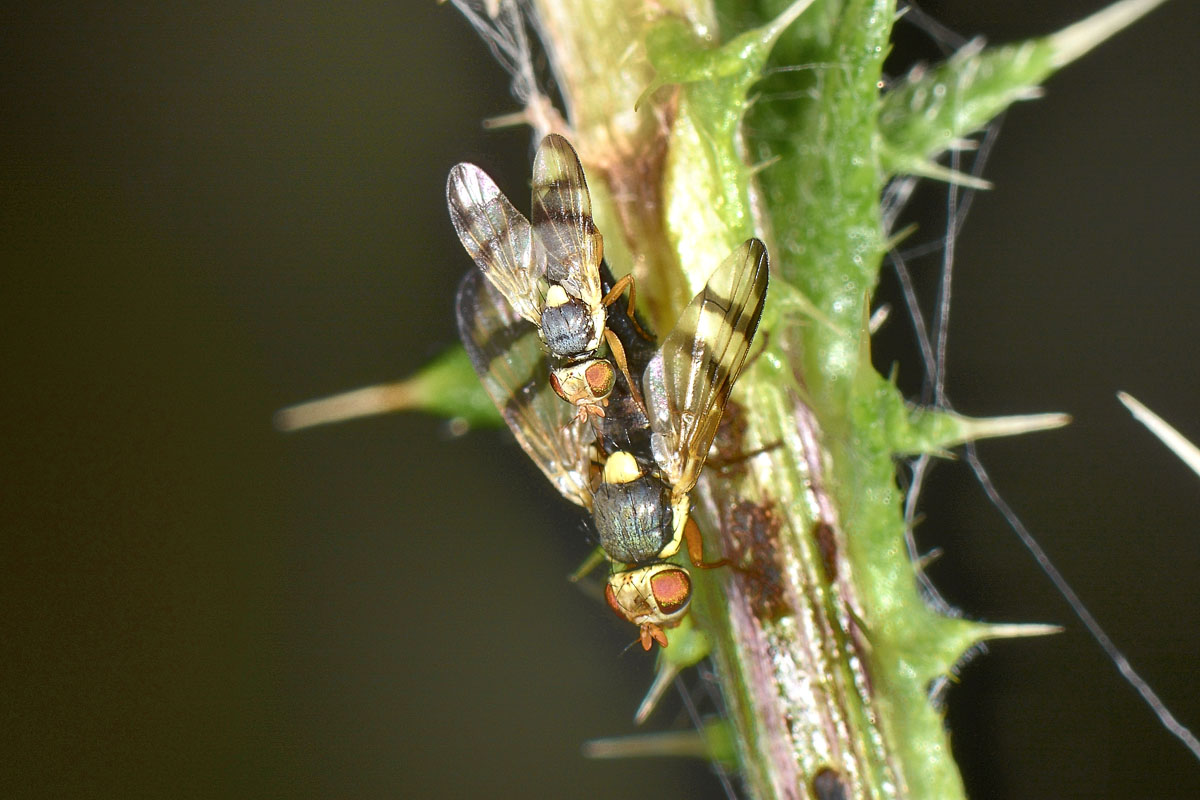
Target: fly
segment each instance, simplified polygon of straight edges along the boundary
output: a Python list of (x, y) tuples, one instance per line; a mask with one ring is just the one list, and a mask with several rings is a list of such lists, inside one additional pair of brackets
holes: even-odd
[[(700, 531), (690, 516), (690, 492), (697, 482), (733, 386), (742, 370), (765, 303), (769, 268), (765, 245), (753, 237), (741, 245), (713, 272), (703, 290), (694, 297), (644, 369), (641, 382), (649, 447), (614, 448), (600, 424), (600, 447), (606, 450), (601, 479), (592, 498), (592, 512), (602, 548), (613, 562), (626, 566), (613, 572), (606, 587), (607, 604), (619, 616), (639, 626), (641, 644), (648, 651), (655, 642), (667, 646), (665, 628), (675, 627), (685, 616), (691, 596), (691, 580), (685, 569), (669, 561), (686, 541), (689, 558), (696, 566), (716, 566), (723, 562), (704, 564)], [(627, 441), (646, 441), (627, 429), (624, 434)]]
[(607, 294), (602, 293), (600, 267), (603, 256), (603, 240), (594, 223), (585, 175), (575, 150), (564, 137), (552, 133), (543, 139), (535, 155), (532, 180), (532, 223), (517, 211), (484, 171), (471, 163), (460, 163), (450, 170), (447, 185), (447, 201), (453, 226), (467, 252), (490, 283), (518, 315), (535, 327), (542, 345), (553, 360), (548, 379), (555, 393), (575, 407), (579, 419), (602, 416), (617, 379), (612, 361), (596, 356), (602, 340), (607, 341), (614, 361), (632, 387), (622, 343), (606, 326), (606, 310), (632, 283), (629, 275), (617, 282)]

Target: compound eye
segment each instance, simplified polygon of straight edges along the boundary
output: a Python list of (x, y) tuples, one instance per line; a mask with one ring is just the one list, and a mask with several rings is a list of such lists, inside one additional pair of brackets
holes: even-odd
[(650, 583), (652, 593), (661, 613), (667, 617), (673, 617), (685, 611), (690, 601), (691, 589), (690, 578), (687, 572), (680, 568), (671, 567), (661, 570), (651, 578)]
[(611, 582), (605, 585), (605, 599), (607, 604), (614, 613), (621, 618), (632, 622), (632, 617), (621, 605), (616, 595)]
[(603, 399), (609, 396), (615, 386), (615, 372), (609, 361), (599, 360), (587, 367), (585, 374), (586, 381), (593, 396), (598, 399)]
[(570, 399), (565, 392), (555, 370), (550, 370), (549, 381), (554, 392), (561, 398), (569, 402), (570, 402)]

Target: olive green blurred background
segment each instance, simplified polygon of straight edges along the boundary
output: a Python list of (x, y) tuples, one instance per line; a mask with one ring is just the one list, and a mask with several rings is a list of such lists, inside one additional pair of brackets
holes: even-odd
[[(584, 523), (505, 437), (492, 431), (452, 439), (441, 420), (403, 415), (283, 436), (270, 427), (271, 412), (287, 403), (405, 375), (455, 340), (452, 294), (468, 263), (447, 223), (443, 176), (460, 159), (482, 164), (522, 205), (530, 142), (526, 131), (482, 132), (479, 119), (513, 110), (504, 77), (455, 11), (424, 1), (329, 6), (319, 3), (88, 6), (6, 12), (0, 25), (0, 242), (6, 285), (0, 304), (4, 460), (0, 797), (718, 797), (721, 790), (704, 765), (684, 761), (596, 764), (578, 754), (583, 739), (627, 732), (651, 663), (639, 651), (620, 655), (630, 632), (562, 578), (587, 551)], [(1077, 417), (1069, 430), (979, 448), (998, 484), (1115, 639), (1185, 723), (1200, 727), (1197, 693), (1200, 482), (1129, 418), (1112, 394), (1125, 388), (1200, 440), (1200, 282), (1197, 278), (1197, 4), (1177, 0), (1049, 83), (1047, 99), (1012, 110), (986, 173), (999, 188), (977, 200), (958, 247), (948, 389), (959, 409), (972, 415), (1057, 410)], [(949, 694), (954, 743), (973, 797), (1190, 797), (1200, 795), (1200, 768), (1135, 699), (957, 462), (936, 469), (926, 497), (921, 543), (947, 549), (932, 573), (950, 599), (975, 618), (1065, 623), (1061, 637), (995, 645)], [(1004, 41), (1054, 30), (1101, 2), (994, 2), (929, 5), (951, 27)], [(880, 364), (908, 354), (910, 329), (898, 313), (877, 345)], [(937, 237), (944, 191), (924, 191), (918, 242)], [(650, 727), (683, 726), (678, 699), (670, 699)], [(935, 52), (908, 28), (899, 55)], [(911, 265), (925, 287), (937, 276), (937, 257)], [(901, 378), (915, 389), (918, 367), (909, 360)]]

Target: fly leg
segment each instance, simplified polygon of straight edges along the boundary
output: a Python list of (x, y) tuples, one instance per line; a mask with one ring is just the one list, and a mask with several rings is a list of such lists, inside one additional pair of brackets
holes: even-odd
[(781, 440), (773, 443), (728, 457), (723, 457), (718, 453), (707, 460), (708, 464), (722, 473), (730, 472), (756, 456), (774, 451), (782, 446)]
[(606, 306), (611, 305), (628, 287), (629, 293), (629, 298), (626, 310), (626, 314), (640, 336), (644, 339), (651, 340), (650, 336), (642, 329), (635, 316), (636, 303), (635, 298), (635, 283), (632, 274), (627, 274), (617, 281), (603, 299), (602, 304)]
[(613, 331), (606, 327), (604, 331), (604, 336), (609, 346), (613, 359), (629, 387), (632, 397), (639, 407), (645, 412), (646, 407), (640, 391), (629, 370), (627, 359), (624, 348), (619, 339)]
[(695, 567), (702, 569), (710, 569), (728, 566), (732, 566), (732, 562), (726, 558), (711, 562), (704, 562), (703, 545), (700, 529), (694, 520), (690, 516), (683, 530), (683, 535), (690, 560)]

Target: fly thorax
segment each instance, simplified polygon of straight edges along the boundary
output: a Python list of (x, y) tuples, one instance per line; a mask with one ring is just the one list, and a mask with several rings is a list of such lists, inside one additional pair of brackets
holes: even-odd
[(661, 480), (645, 472), (630, 453), (620, 452), (611, 455), (605, 465), (602, 482), (594, 494), (593, 515), (601, 545), (611, 559), (624, 564), (640, 564), (657, 559), (664, 550), (669, 550), (676, 539), (671, 489)]
[(560, 285), (552, 284), (547, 291), (546, 304), (541, 313), (539, 329), (542, 340), (553, 355), (563, 358), (573, 359), (594, 351), (599, 345), (600, 332), (596, 328), (588, 306), (581, 300), (570, 297)]
[(555, 392), (563, 399), (575, 405), (596, 405), (607, 399), (611, 393), (615, 384), (615, 370), (611, 363), (604, 359), (588, 359), (583, 361), (553, 368), (550, 375), (550, 383)]

